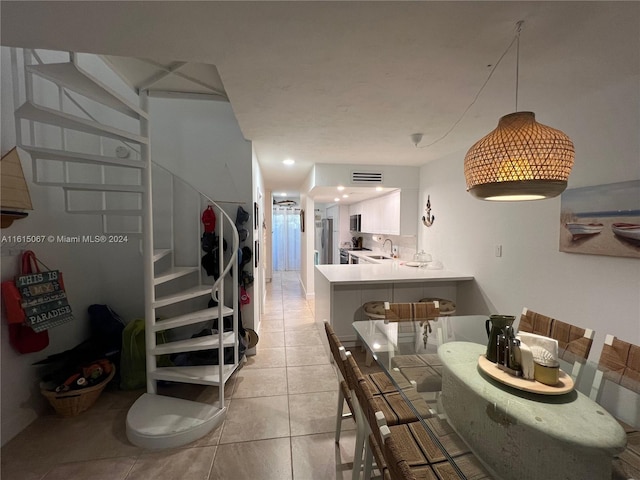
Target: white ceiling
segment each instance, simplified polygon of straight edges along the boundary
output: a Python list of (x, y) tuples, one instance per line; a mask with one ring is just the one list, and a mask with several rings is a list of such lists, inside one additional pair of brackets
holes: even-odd
[[(44, 48), (149, 59), (166, 66), (180, 66), (182, 73), (203, 83), (199, 93), (224, 89), (245, 137), (253, 142), (269, 190), (296, 191), (314, 163), (335, 163), (418, 166), (447, 155), (462, 163), (466, 151), (474, 142), (494, 128), (500, 116), (515, 110), (515, 48), (506, 55), (479, 97), (451, 132), (447, 133), (473, 101), (495, 63), (513, 39), (517, 20), (525, 20), (520, 46), (519, 110), (535, 110), (538, 120), (569, 133), (566, 107), (639, 72), (640, 10), (639, 2), (330, 2), (186, 2), (0, 2), (2, 45)], [(419, 148), (414, 147), (409, 135), (418, 132), (425, 134)], [(284, 167), (281, 162), (287, 157), (296, 160), (294, 167)], [(164, 79), (163, 89), (177, 88), (174, 81)], [(121, 61), (119, 68), (126, 70), (126, 61)]]

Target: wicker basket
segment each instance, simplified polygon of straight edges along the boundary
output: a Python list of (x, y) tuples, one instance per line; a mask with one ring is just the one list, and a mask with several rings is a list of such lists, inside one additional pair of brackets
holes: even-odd
[(78, 390), (75, 390), (59, 393), (42, 389), (41, 392), (48, 400), (58, 414), (64, 417), (70, 417), (75, 416), (89, 409), (96, 401), (106, 386), (113, 378), (115, 374), (115, 366), (112, 365), (111, 372), (107, 378), (100, 383), (93, 386)]

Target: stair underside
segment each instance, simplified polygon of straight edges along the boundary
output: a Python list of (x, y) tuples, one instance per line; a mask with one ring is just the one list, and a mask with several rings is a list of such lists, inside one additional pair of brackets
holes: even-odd
[(63, 161), (77, 163), (85, 163), (89, 164), (113, 166), (141, 169), (147, 168), (141, 160), (127, 159), (92, 154), (39, 147), (20, 145), (21, 148), (29, 153), (34, 158), (46, 160)]
[(73, 63), (67, 62), (65, 63), (58, 63), (34, 65), (30, 65), (26, 66), (27, 71), (36, 74), (53, 82), (58, 85), (73, 91), (77, 93), (136, 119), (147, 118), (147, 114), (136, 105), (130, 102), (110, 88), (105, 85), (96, 78), (78, 67)]
[(225, 384), (236, 369), (238, 365), (224, 365), (222, 382), (219, 375), (219, 370), (217, 365), (202, 365), (200, 366), (172, 367), (159, 367), (154, 371), (150, 373), (150, 377), (155, 380), (173, 381), (175, 382), (196, 384), (200, 385), (219, 386)]
[(126, 420), (126, 430), (129, 441), (136, 446), (152, 449), (174, 448), (188, 444), (204, 436), (222, 423), (226, 414), (226, 408), (160, 395), (145, 393), (137, 399), (128, 412)]
[(143, 210), (140, 209), (120, 210), (72, 210), (67, 209), (66, 212), (72, 214), (102, 215), (125, 216), (140, 216), (143, 214)]
[[(153, 331), (159, 331), (171, 329), (194, 324), (200, 323), (218, 318), (218, 307), (214, 307), (192, 312), (182, 315), (164, 320), (157, 320), (153, 326)], [(223, 317), (233, 315), (233, 311), (230, 307), (223, 306)]]
[(148, 144), (148, 138), (90, 120), (53, 109), (34, 104), (26, 101), (15, 113), (17, 117), (33, 121), (47, 124), (91, 134), (112, 138), (124, 141), (131, 141), (140, 144)]
[(44, 181), (35, 182), (39, 185), (56, 187), (60, 187), (67, 191), (83, 191), (116, 192), (124, 192), (141, 193), (144, 191), (144, 187), (140, 185), (127, 185), (107, 184), (85, 183), (50, 182)]

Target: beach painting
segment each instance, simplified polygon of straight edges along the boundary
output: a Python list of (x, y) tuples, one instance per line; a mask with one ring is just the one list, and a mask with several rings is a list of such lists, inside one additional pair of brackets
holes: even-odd
[(568, 189), (561, 195), (560, 236), (560, 252), (640, 258), (640, 180), (635, 180), (610, 184)]

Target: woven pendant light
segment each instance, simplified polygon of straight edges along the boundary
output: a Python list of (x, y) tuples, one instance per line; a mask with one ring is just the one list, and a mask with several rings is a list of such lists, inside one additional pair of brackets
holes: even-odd
[[(477, 198), (485, 200), (507, 201), (535, 200), (555, 197), (564, 191), (574, 162), (574, 145), (568, 136), (560, 131), (536, 122), (534, 112), (516, 112), (502, 117), (499, 121), (497, 128), (472, 146), (466, 154), (464, 162), (464, 170), (468, 191)], [(519, 60), (519, 40), (521, 28), (524, 22), (517, 23), (516, 100), (517, 111)]]
[(497, 128), (471, 147), (465, 156), (464, 170), (468, 191), (477, 198), (487, 200), (509, 201), (541, 199), (555, 197), (564, 191), (574, 162), (574, 145), (567, 135), (560, 131), (536, 122), (534, 112), (517, 112), (502, 117), (499, 122)]

